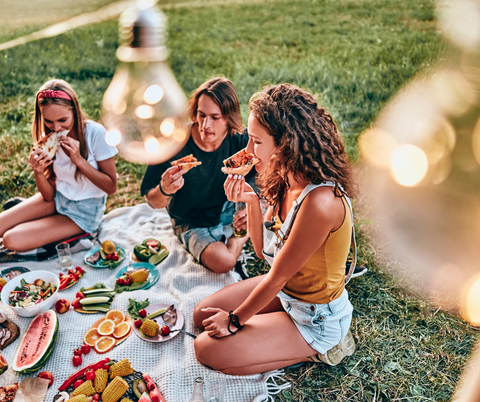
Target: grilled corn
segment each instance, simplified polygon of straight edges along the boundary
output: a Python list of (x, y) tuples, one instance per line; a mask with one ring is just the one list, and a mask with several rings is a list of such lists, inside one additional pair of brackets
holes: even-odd
[(124, 359), (114, 364), (110, 367), (110, 378), (113, 378), (117, 376), (121, 376), (121, 377), (132, 374), (134, 370), (131, 366), (131, 364), (128, 359)]
[(105, 389), (102, 395), (102, 402), (117, 402), (120, 398), (129, 389), (129, 385), (122, 377), (116, 376)]
[(144, 335), (152, 337), (157, 335), (158, 334), (159, 326), (156, 322), (150, 319), (146, 319), (140, 328), (140, 330)]
[(83, 395), (88, 396), (95, 394), (95, 390), (94, 388), (91, 380), (88, 380), (82, 384), (72, 392), (71, 396)]
[(83, 395), (78, 395), (74, 397), (67, 400), (66, 402), (88, 402), (88, 397), (82, 394)]
[(100, 369), (96, 370), (96, 375), (94, 380), (94, 384), (95, 390), (98, 393), (102, 393), (104, 390), (108, 381), (108, 371), (104, 369)]

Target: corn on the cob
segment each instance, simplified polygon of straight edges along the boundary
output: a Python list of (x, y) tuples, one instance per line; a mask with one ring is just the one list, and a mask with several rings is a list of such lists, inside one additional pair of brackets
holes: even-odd
[(82, 394), (83, 395), (78, 395), (74, 397), (67, 400), (66, 402), (88, 402), (88, 397)]
[(102, 393), (104, 390), (107, 384), (108, 380), (108, 371), (104, 369), (99, 369), (94, 373), (96, 373), (95, 380), (94, 378), (94, 383), (95, 391), (98, 393)]
[(72, 392), (71, 396), (75, 396), (83, 394), (83, 395), (90, 396), (96, 393), (91, 380), (88, 380), (82, 384)]
[(132, 282), (141, 282), (146, 281), (149, 275), (149, 271), (145, 269), (139, 269), (133, 272), (128, 275)]
[(131, 364), (128, 359), (124, 359), (114, 364), (110, 367), (110, 378), (114, 378), (116, 376), (121, 376), (121, 377), (132, 374), (134, 370), (131, 366)]
[(131, 400), (127, 398), (123, 398), (120, 402), (134, 402), (132, 401)]
[(129, 385), (122, 377), (116, 376), (105, 389), (102, 395), (102, 402), (117, 402), (120, 398), (129, 389)]
[(140, 330), (144, 335), (152, 337), (157, 335), (159, 329), (159, 325), (154, 321), (150, 319), (146, 319), (140, 328)]

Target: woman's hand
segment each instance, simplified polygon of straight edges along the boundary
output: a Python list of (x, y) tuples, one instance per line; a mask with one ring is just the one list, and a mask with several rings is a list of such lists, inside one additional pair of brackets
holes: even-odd
[[(211, 316), (202, 321), (202, 325), (209, 336), (216, 338), (220, 338), (225, 336), (232, 335), (228, 329), (228, 326), (230, 322), (229, 314), (225, 311), (218, 308), (209, 307), (201, 310), (204, 312), (211, 313), (215, 313)], [(237, 328), (231, 324), (229, 329), (233, 332), (237, 332)]]
[(257, 202), (258, 198), (251, 186), (245, 182), (244, 176), (238, 175), (233, 175), (229, 174), (224, 184), (225, 193), (229, 201), (238, 202), (243, 202), (250, 203)]
[(79, 141), (67, 136), (59, 136), (59, 140), (62, 147), (70, 158), (73, 164), (77, 165), (84, 159), (80, 152), (80, 145)]
[(36, 150), (33, 150), (29, 157), (28, 162), (33, 170), (37, 173), (43, 174), (46, 168), (52, 164), (54, 160), (50, 160), (47, 153), (40, 149)]

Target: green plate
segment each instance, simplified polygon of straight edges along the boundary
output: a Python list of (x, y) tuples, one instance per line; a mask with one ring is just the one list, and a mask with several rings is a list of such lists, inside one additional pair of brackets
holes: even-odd
[(101, 262), (102, 260), (101, 256), (97, 263), (93, 264), (87, 261), (87, 258), (91, 256), (101, 249), (100, 245), (89, 250), (86, 254), (84, 258), (84, 262), (91, 267), (99, 269), (113, 269), (119, 266), (121, 263), (125, 258), (126, 254), (124, 249), (120, 247), (116, 247), (116, 251), (118, 254), (119, 250), (121, 250), (123, 255), (114, 264), (110, 266), (108, 265), (104, 265), (100, 264), (100, 260)]

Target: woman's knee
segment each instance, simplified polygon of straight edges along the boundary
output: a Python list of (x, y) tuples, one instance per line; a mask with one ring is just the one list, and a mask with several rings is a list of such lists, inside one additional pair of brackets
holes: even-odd
[(215, 370), (219, 370), (219, 364), (221, 357), (219, 354), (218, 348), (216, 348), (215, 339), (212, 339), (205, 331), (195, 338), (194, 347), (197, 360), (204, 365), (211, 368)]
[(21, 238), (22, 236), (20, 234), (16, 233), (14, 229), (13, 229), (6, 231), (3, 235), (3, 244), (8, 250), (19, 251), (27, 251), (22, 249), (21, 244)]

